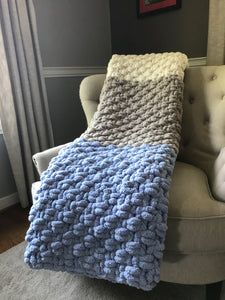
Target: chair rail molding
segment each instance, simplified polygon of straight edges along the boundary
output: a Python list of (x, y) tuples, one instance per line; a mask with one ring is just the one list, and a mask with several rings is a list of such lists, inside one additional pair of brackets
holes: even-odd
[[(72, 67), (43, 67), (43, 76), (46, 78), (68, 77), (84, 77), (89, 75), (98, 74), (102, 74), (106, 73), (108, 67), (104, 66), (84, 66), (80, 67), (78, 66), (74, 66)], [(205, 66), (206, 64), (206, 57), (199, 57), (197, 58), (189, 58), (189, 66), (192, 67)]]
[(207, 58), (205, 57), (198, 57), (196, 58), (189, 58), (189, 66), (191, 67), (195, 67), (206, 66), (207, 64)]
[(75, 66), (73, 67), (44, 67), (43, 70), (43, 74), (45, 78), (64, 77), (82, 77), (94, 74), (97, 74), (106, 73), (106, 66), (89, 66), (81, 67)]

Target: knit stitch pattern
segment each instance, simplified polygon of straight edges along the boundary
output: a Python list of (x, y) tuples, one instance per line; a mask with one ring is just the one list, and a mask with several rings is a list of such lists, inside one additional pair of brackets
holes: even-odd
[(32, 268), (71, 272), (125, 284), (150, 291), (160, 280), (160, 265), (162, 258), (167, 225), (168, 201), (168, 193), (178, 148), (182, 107), (183, 72), (187, 64), (186, 56), (179, 53), (165, 53), (136, 56), (113, 56), (109, 64), (107, 77), (103, 89), (98, 110), (91, 125), (84, 134), (62, 150), (57, 157), (53, 158), (48, 168), (41, 176), (41, 186), (37, 193), (29, 215), (30, 227), (26, 235), (28, 243), (25, 253), (25, 261)]

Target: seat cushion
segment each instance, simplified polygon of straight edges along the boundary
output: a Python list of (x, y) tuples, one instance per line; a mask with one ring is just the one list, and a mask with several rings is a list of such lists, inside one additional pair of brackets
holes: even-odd
[[(169, 208), (168, 229), (166, 237), (166, 252), (175, 251), (183, 254), (196, 253), (225, 253), (225, 203), (215, 200), (212, 196), (210, 192), (207, 178), (204, 172), (194, 166), (181, 162), (177, 162), (174, 170), (170, 192), (169, 201)], [(37, 182), (32, 185), (32, 194), (34, 196), (41, 183)]]
[(174, 170), (169, 199), (169, 210), (168, 229), (166, 239), (166, 251), (176, 251), (186, 253), (225, 252), (225, 203), (215, 200), (212, 196), (209, 187), (207, 178), (204, 172), (194, 166), (181, 162), (177, 162)]

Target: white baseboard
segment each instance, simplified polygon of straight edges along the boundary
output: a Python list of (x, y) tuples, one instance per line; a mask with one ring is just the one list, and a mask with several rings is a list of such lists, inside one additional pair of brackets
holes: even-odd
[(16, 193), (12, 194), (11, 194), (2, 198), (0, 198), (0, 210), (2, 210), (11, 206), (19, 202), (18, 194)]

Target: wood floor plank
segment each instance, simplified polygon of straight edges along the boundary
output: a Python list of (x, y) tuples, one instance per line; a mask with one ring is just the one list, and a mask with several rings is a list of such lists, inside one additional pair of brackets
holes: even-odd
[(29, 224), (28, 219), (28, 215), (29, 209), (22, 209), (19, 205), (15, 205), (1, 212), (0, 213), (0, 253), (1, 253), (18, 244), (23, 241), (24, 241), (25, 234), (28, 228)]

